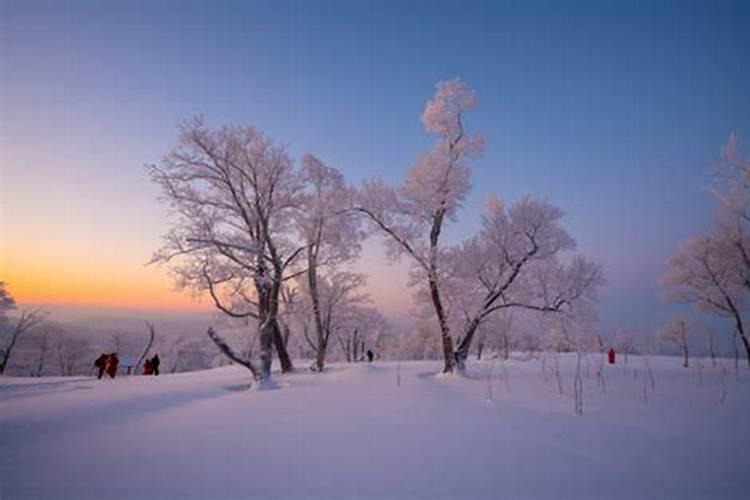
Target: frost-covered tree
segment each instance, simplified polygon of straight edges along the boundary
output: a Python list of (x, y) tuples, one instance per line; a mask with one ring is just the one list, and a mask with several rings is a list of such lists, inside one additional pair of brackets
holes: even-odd
[(714, 190), (722, 205), (713, 232), (717, 240), (722, 259), (726, 260), (726, 265), (736, 270), (735, 280), (750, 293), (750, 154), (744, 158), (740, 155), (737, 134), (732, 134), (721, 152), (722, 165), (716, 176), (717, 184)]
[(281, 330), (283, 342), (288, 352), (293, 356), (290, 346), (290, 342), (292, 339), (292, 331), (300, 318), (305, 318), (308, 313), (301, 308), (300, 290), (295, 283), (286, 283), (282, 288), (280, 293), (281, 307), (278, 319)]
[(747, 310), (748, 304), (747, 290), (737, 278), (736, 269), (728, 263), (720, 249), (721, 244), (711, 234), (690, 239), (668, 261), (668, 270), (664, 280), (666, 298), (675, 302), (695, 304), (699, 310), (712, 313), (729, 319), (733, 322), (734, 328), (748, 355), (748, 363), (750, 367), (750, 343), (748, 339), (743, 316)]
[(439, 335), (436, 335), (436, 327), (434, 327), (434, 321), (430, 321), (425, 319), (419, 319), (414, 326), (412, 330), (398, 337), (398, 349), (396, 354), (399, 359), (423, 360), (427, 359), (431, 360), (438, 359), (442, 356), (442, 349)]
[(44, 371), (45, 364), (48, 359), (52, 344), (50, 337), (50, 333), (49, 329), (45, 329), (40, 333), (37, 345), (37, 354), (34, 365), (30, 371), (30, 376), (35, 377), (41, 377)]
[(683, 355), (683, 367), (687, 368), (689, 364), (688, 328), (687, 323), (683, 318), (676, 317), (668, 320), (659, 333), (659, 338), (665, 343), (670, 344), (679, 348)]
[(13, 350), (20, 338), (29, 331), (40, 325), (47, 318), (47, 312), (38, 307), (34, 307), (23, 309), (17, 319), (9, 318), (9, 313), (16, 309), (16, 303), (14, 299), (7, 289), (5, 282), (0, 281), (0, 323), (10, 322), (9, 334), (9, 338), (0, 350), (0, 376), (4, 373)]
[[(312, 338), (308, 328), (303, 329), (303, 334), (308, 345), (314, 354), (315, 360), (312, 369), (317, 370), (321, 369), (321, 359), (325, 361), (325, 353), (320, 353), (321, 348), (326, 350), (334, 338), (346, 335), (359, 327), (354, 318), (356, 309), (366, 305), (370, 299), (363, 290), (367, 280), (363, 274), (346, 271), (334, 270), (316, 277), (317, 292), (313, 294), (309, 287), (309, 280), (302, 280), (300, 288), (307, 303), (305, 309), (313, 314), (313, 325), (319, 320), (321, 329), (319, 333), (315, 324)], [(314, 312), (317, 303), (318, 312), (316, 318)]]
[(733, 134), (721, 152), (722, 165), (717, 173), (714, 191), (721, 203), (713, 224), (705, 234), (693, 238), (680, 247), (676, 253), (670, 257), (668, 271), (664, 278), (665, 296), (672, 301), (694, 304), (699, 310), (719, 315), (732, 321), (734, 332), (744, 347), (750, 368), (750, 341), (744, 319), (750, 303), (750, 158), (741, 158), (737, 136)]
[(357, 362), (363, 358), (368, 349), (373, 350), (376, 355), (380, 355), (377, 350), (379, 341), (389, 334), (389, 325), (387, 320), (376, 308), (365, 306), (355, 306), (349, 310), (347, 325), (339, 329), (337, 337), (347, 360), (353, 362)]
[(565, 313), (573, 315), (592, 304), (603, 278), (599, 265), (579, 255), (573, 255), (565, 262), (562, 258), (566, 252), (574, 250), (575, 242), (559, 223), (563, 212), (548, 203), (525, 196), (507, 209), (496, 197), (488, 201), (479, 234), (444, 254), (445, 268), (452, 272), (444, 278), (445, 287), (453, 302), (462, 304), (464, 323), (461, 339), (455, 354), (457, 366), (463, 368), (474, 338), (481, 324), (494, 314), (512, 309), (520, 309), (546, 313)]
[(389, 254), (393, 259), (405, 254), (423, 277), (440, 331), (444, 361), (443, 372), (452, 372), (454, 368), (453, 343), (441, 288), (443, 270), (441, 266), (442, 255), (441, 234), (446, 223), (456, 218), (457, 213), (470, 189), (468, 159), (482, 152), (483, 142), (480, 136), (466, 133), (462, 115), (476, 104), (476, 96), (459, 78), (437, 83), (436, 92), (426, 105), (421, 117), (425, 130), (437, 138), (429, 152), (419, 156), (401, 186), (394, 188), (387, 186), (379, 179), (365, 182), (357, 209), (380, 231), (387, 236)]
[[(377, 180), (365, 184), (359, 209), (387, 236), (391, 256), (409, 255), (413, 264), (413, 283), (420, 288), (418, 296), (431, 305), (441, 334), (445, 373), (464, 368), (473, 340), (483, 321), (502, 309), (521, 308), (543, 312), (559, 312), (591, 301), (602, 278), (599, 266), (578, 255), (564, 262), (559, 255), (575, 246), (573, 240), (558, 224), (562, 214), (557, 208), (529, 197), (523, 199), (507, 210), (496, 199), (490, 203), (479, 235), (454, 248), (441, 246), (440, 238), (445, 222), (454, 219), (469, 190), (470, 172), (466, 161), (483, 150), (482, 137), (467, 134), (462, 123), (463, 113), (475, 105), (476, 97), (459, 79), (439, 83), (435, 94), (423, 112), (422, 121), (427, 131), (438, 136), (431, 152), (418, 158), (403, 185), (394, 190)], [(454, 353), (452, 333), (458, 327), (460, 332), (458, 345)]]
[(338, 170), (327, 166), (310, 154), (303, 156), (301, 177), (305, 185), (299, 212), (296, 219), (301, 238), (306, 245), (307, 267), (305, 288), (310, 300), (315, 336), (315, 341), (312, 346), (315, 353), (314, 370), (323, 371), (331, 333), (332, 307), (338, 306), (337, 301), (345, 300), (351, 286), (360, 287), (359, 279), (350, 274), (332, 273), (329, 278), (329, 302), (327, 307), (321, 304), (319, 279), (321, 271), (349, 262), (358, 256), (363, 235), (359, 228), (359, 218), (346, 209), (351, 206), (353, 191), (347, 186), (343, 176)]
[(83, 366), (82, 361), (87, 360), (91, 353), (91, 344), (88, 338), (78, 338), (72, 336), (66, 332), (62, 331), (54, 340), (52, 348), (53, 354), (57, 362), (59, 368), (60, 376), (73, 376), (79, 368)]
[(514, 348), (515, 340), (512, 328), (513, 326), (513, 315), (512, 311), (503, 311), (493, 315), (479, 325), (476, 334), (476, 351), (477, 360), (481, 360), (483, 353), (487, 350), (497, 353), (505, 360), (510, 359), (510, 351)]
[(297, 274), (291, 268), (305, 248), (293, 239), (292, 219), (300, 203), (300, 180), (284, 147), (276, 144), (251, 126), (226, 126), (216, 130), (209, 130), (200, 117), (183, 123), (177, 145), (159, 164), (147, 167), (151, 179), (162, 188), (162, 199), (168, 204), (174, 217), (163, 247), (154, 255), (153, 262), (168, 263), (178, 287), (209, 295), (218, 309), (232, 318), (255, 318), (260, 342), (259, 362), (240, 355), (211, 327), (207, 333), (224, 354), (249, 369), (262, 386), (270, 382), (274, 347), (284, 371), (293, 369), (278, 325), (279, 297), (282, 285)]

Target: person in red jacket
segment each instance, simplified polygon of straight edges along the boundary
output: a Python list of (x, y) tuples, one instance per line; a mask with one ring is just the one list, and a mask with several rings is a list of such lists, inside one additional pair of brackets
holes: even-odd
[(111, 378), (115, 378), (119, 361), (116, 353), (111, 353), (108, 357), (106, 363), (106, 367), (105, 369), (107, 373)]
[(608, 360), (609, 364), (615, 364), (615, 352), (613, 348), (611, 347), (608, 352)]
[(108, 357), (106, 354), (102, 354), (95, 360), (94, 365), (98, 371), (98, 379), (101, 379), (104, 373)]
[(152, 370), (151, 361), (150, 359), (147, 359), (144, 364), (143, 369), (143, 375), (150, 375), (152, 374)]

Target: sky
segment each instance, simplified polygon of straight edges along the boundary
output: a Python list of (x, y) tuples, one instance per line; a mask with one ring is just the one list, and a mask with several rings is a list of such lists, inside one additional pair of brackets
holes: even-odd
[[(483, 199), (493, 193), (509, 203), (530, 192), (551, 202), (565, 211), (564, 225), (578, 241), (578, 250), (602, 263), (608, 282), (601, 294), (598, 327), (602, 332), (622, 327), (653, 330), (673, 309), (662, 300), (659, 285), (668, 257), (684, 240), (708, 227), (716, 202), (706, 187), (722, 146), (732, 131), (750, 139), (750, 4), (743, 2), (396, 2), (14, 1), (0, 0), (0, 276), (20, 302), (46, 304), (58, 311), (79, 308), (192, 310), (208, 307), (173, 289), (164, 267), (144, 266), (167, 229), (167, 214), (143, 167), (156, 162), (174, 146), (179, 122), (201, 113), (212, 127), (230, 123), (252, 124), (288, 147), (295, 159), (308, 151), (342, 171), (353, 184), (377, 175), (394, 184), (402, 180), (416, 155), (430, 146), (418, 118), (436, 82), (458, 76), (479, 94), (478, 106), (465, 118), (466, 127), (485, 136), (485, 156), (473, 163), (473, 189), (459, 220), (446, 233), (452, 243), (477, 230)], [(410, 315), (405, 265), (388, 266), (378, 241), (368, 242), (359, 266), (369, 273), (374, 301), (394, 319)]]

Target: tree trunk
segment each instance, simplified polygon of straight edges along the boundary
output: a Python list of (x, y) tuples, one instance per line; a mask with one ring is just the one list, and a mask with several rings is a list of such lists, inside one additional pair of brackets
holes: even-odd
[(479, 327), (480, 321), (478, 318), (474, 318), (468, 326), (465, 334), (458, 346), (455, 353), (455, 358), (456, 368), (460, 370), (465, 370), (466, 362), (468, 358), (470, 347), (474, 336)]
[(444, 364), (443, 373), (450, 373), (454, 372), (455, 360), (453, 349), (453, 344), (444, 308), (441, 300), (438, 282), (437, 261), (439, 239), (445, 214), (445, 203), (433, 215), (432, 225), (430, 233), (430, 251), (429, 266), (427, 270), (431, 300), (437, 316), (441, 332), (441, 336), (444, 358)]
[(316, 370), (320, 372), (324, 369), (327, 349), (327, 343), (324, 338), (318, 340), (318, 345), (315, 351), (315, 362)]
[(293, 364), (289, 355), (282, 335), (279, 327), (278, 322), (275, 318), (273, 321), (273, 332), (272, 334), (274, 346), (279, 359), (282, 373), (292, 372), (294, 369)]
[(738, 336), (735, 332), (735, 336), (732, 343), (734, 348), (734, 363), (735, 373), (738, 377), (739, 375), (739, 349), (737, 339)]
[(265, 320), (261, 325), (259, 338), (260, 336), (260, 365), (258, 373), (258, 378), (261, 387), (266, 387), (270, 385), (271, 381), (271, 372), (273, 353), (274, 327), (271, 321)]
[(688, 353), (688, 346), (685, 342), (685, 344), (683, 344), (683, 350), (684, 358), (683, 367), (686, 368), (688, 367), (689, 358)]
[(455, 361), (453, 349), (453, 344), (444, 310), (442, 304), (437, 283), (437, 278), (430, 272), (429, 285), (431, 298), (438, 320), (441, 332), (442, 343), (444, 358), (444, 364), (443, 373), (452, 373), (454, 370)]
[(481, 360), (482, 353), (484, 348), (484, 342), (480, 342), (482, 341), (478, 342), (477, 351), (477, 360)]
[(750, 370), (750, 343), (748, 340), (744, 330), (744, 326), (741, 315), (737, 308), (730, 304), (733, 314), (735, 322), (736, 331), (745, 348), (748, 367)]
[[(261, 326), (262, 330), (266, 328), (269, 330), (270, 340), (277, 353), (281, 367), (282, 374), (293, 371), (293, 365), (283, 340), (278, 322), (278, 314), (279, 296), (281, 291), (283, 270), (277, 264), (274, 268), (274, 278), (270, 286), (264, 283), (264, 292), (265, 296), (262, 301), (259, 293), (259, 305), (265, 303), (265, 315), (258, 314), (262, 320)], [(263, 351), (262, 343), (261, 341), (261, 351)], [(264, 356), (261, 352), (261, 358)]]
[(747, 337), (743, 333), (740, 337), (745, 349), (748, 363), (748, 367), (750, 370), (750, 344), (748, 341)]
[(19, 323), (15, 328), (9, 344), (7, 348), (2, 351), (3, 356), (0, 362), (0, 375), (4, 374), (4, 371), (7, 365), (8, 360), (20, 334), (22, 333), (20, 325), (22, 324), (20, 320)]
[(316, 332), (317, 345), (316, 348), (316, 367), (319, 372), (324, 369), (327, 344), (325, 340), (325, 334), (320, 310), (319, 297), (317, 283), (317, 256), (316, 245), (310, 245), (308, 248), (308, 271), (307, 275), (313, 309), (313, 315)]
[(259, 366), (257, 370), (256, 376), (262, 388), (271, 386), (271, 372), (274, 344), (274, 336), (278, 329), (278, 325), (276, 323), (274, 305), (279, 304), (273, 301), (274, 296), (274, 292), (278, 293), (278, 280), (269, 283), (266, 269), (260, 265), (255, 280), (255, 284), (258, 296), (258, 328), (260, 348), (259, 349)]

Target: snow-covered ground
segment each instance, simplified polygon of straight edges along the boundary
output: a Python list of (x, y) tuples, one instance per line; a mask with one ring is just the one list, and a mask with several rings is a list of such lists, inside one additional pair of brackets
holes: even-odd
[[(632, 356), (628, 366), (605, 366), (606, 393), (595, 375), (598, 362), (583, 362), (584, 415), (574, 415), (572, 389), (575, 355), (559, 356), (563, 394), (559, 395), (552, 357), (546, 362), (547, 381), (540, 360), (493, 362), (491, 394), (487, 376), (489, 364), (473, 362), (466, 376), (434, 377), (440, 366), (437, 362), (402, 362), (400, 388), (397, 384), (398, 365), (394, 362), (353, 365), (337, 364), (323, 374), (300, 373), (277, 377), (283, 388), (269, 391), (247, 391), (248, 371), (238, 367), (155, 377), (126, 377), (110, 380), (79, 378), (0, 378), (0, 497), (4, 500), (41, 498), (256, 499), (308, 498), (313, 499), (468, 499), (479, 498), (540, 499), (746, 498), (750, 487), (750, 372), (742, 366), (737, 380), (731, 362), (723, 373), (705, 361), (700, 378), (696, 368), (682, 369), (678, 358), (652, 358), (656, 389), (650, 389), (643, 360)], [(644, 403), (644, 381), (649, 392)]]

